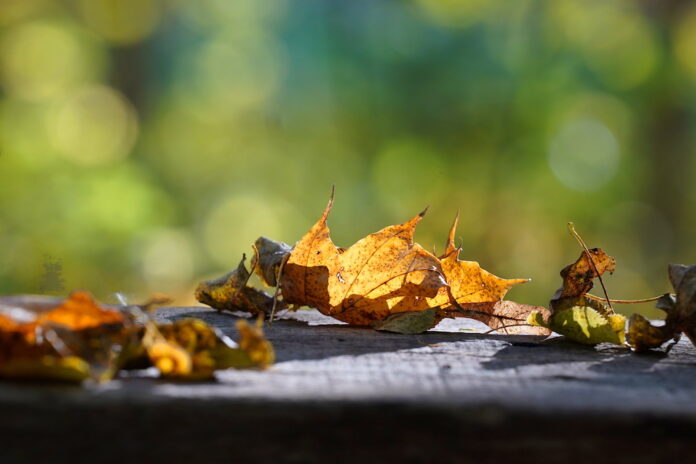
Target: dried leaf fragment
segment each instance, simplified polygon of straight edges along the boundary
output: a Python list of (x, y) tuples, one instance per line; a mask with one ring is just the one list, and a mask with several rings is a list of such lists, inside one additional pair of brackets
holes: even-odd
[(275, 360), (275, 353), (272, 344), (265, 338), (260, 321), (254, 326), (248, 324), (246, 320), (241, 319), (236, 323), (236, 327), (240, 335), (239, 348), (247, 354), (250, 362), (249, 367), (257, 367), (264, 368), (270, 366)]
[(238, 321), (237, 326), (240, 333), (240, 341), (238, 345), (216, 328), (210, 326), (200, 319), (186, 318), (167, 324), (148, 325), (143, 344), (153, 365), (159, 369), (163, 378), (192, 381), (212, 379), (215, 371), (220, 369), (235, 368), (239, 369), (250, 368), (262, 368), (271, 365), (274, 360), (274, 351), (269, 341), (264, 338), (262, 329), (258, 327), (250, 327), (245, 320)]
[(195, 296), (198, 301), (219, 310), (248, 312), (255, 316), (261, 314), (270, 316), (273, 306), (273, 298), (263, 291), (247, 286), (250, 274), (245, 265), (246, 256), (244, 256), (236, 269), (219, 278), (200, 283), (196, 289)]
[(615, 260), (598, 247), (582, 252), (579, 258), (573, 263), (565, 267), (561, 272), (563, 286), (557, 290), (550, 302), (551, 315), (543, 318), (539, 313), (531, 313), (528, 320), (530, 324), (548, 328), (578, 343), (593, 345), (606, 342), (621, 345), (625, 344), (625, 316), (616, 313), (601, 303), (585, 297), (586, 293), (593, 287), (593, 279), (598, 278), (605, 272), (614, 272), (616, 264)]
[(656, 307), (666, 312), (666, 318), (663, 325), (659, 326), (653, 324), (642, 316), (635, 315), (630, 319), (628, 334), (628, 342), (635, 351), (645, 351), (659, 347), (669, 340), (676, 339), (683, 333), (696, 345), (696, 265), (687, 266), (678, 264), (669, 264), (668, 269), (669, 279), (675, 291), (674, 295), (666, 294), (657, 301)]
[(602, 250), (598, 248), (593, 248), (587, 252), (583, 251), (579, 258), (573, 263), (565, 267), (560, 273), (563, 280), (563, 285), (556, 293), (551, 301), (552, 307), (559, 307), (573, 302), (575, 298), (583, 296), (593, 288), (593, 280), (599, 277), (606, 272), (614, 272), (616, 266), (616, 262), (614, 258), (608, 255)]

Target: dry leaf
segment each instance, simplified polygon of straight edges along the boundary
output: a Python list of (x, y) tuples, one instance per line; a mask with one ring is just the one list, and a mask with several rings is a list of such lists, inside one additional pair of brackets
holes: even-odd
[(52, 299), (17, 297), (0, 299), (0, 377), (22, 379), (80, 382), (89, 378), (100, 381), (108, 380), (129, 361), (136, 364), (144, 358), (148, 362), (140, 367), (157, 366), (163, 377), (190, 380), (210, 379), (216, 369), (265, 367), (273, 361), (273, 348), (264, 338), (260, 327), (239, 331), (245, 348), (239, 347), (219, 331), (196, 319), (188, 319), (169, 324), (156, 324), (146, 311), (154, 305), (169, 301), (161, 296), (155, 296), (143, 305), (133, 306), (121, 310), (100, 306), (87, 292), (75, 292), (64, 301)]
[(675, 291), (675, 295), (666, 294), (658, 300), (656, 307), (665, 311), (667, 315), (663, 326), (655, 325), (640, 315), (633, 315), (629, 321), (628, 342), (635, 351), (644, 351), (659, 347), (664, 343), (672, 339), (677, 339), (681, 333), (685, 333), (695, 346), (696, 344), (696, 265), (687, 266), (678, 264), (670, 264), (668, 268), (669, 279)]
[(563, 286), (556, 293), (551, 301), (552, 308), (559, 308), (565, 305), (572, 305), (578, 297), (582, 297), (593, 288), (593, 279), (597, 278), (606, 272), (614, 272), (616, 266), (616, 262), (614, 258), (608, 255), (602, 250), (598, 248), (594, 248), (583, 252), (576, 262), (565, 267), (560, 273), (563, 280)]
[[(195, 296), (198, 301), (219, 310), (248, 312), (255, 316), (262, 314), (266, 316), (270, 315), (273, 307), (273, 298), (263, 291), (247, 286), (250, 275), (245, 265), (246, 256), (244, 255), (237, 268), (221, 278), (215, 279), (200, 283), (196, 289)], [(278, 309), (283, 309), (282, 302)]]
[[(333, 194), (321, 217), (292, 249), (285, 244), (261, 237), (254, 244), (255, 256), (253, 269), (267, 285), (280, 285), (284, 304), (291, 304), (293, 309), (302, 306), (314, 307), (324, 314), (354, 325), (371, 326), (376, 329), (409, 333), (422, 332), (434, 326), (444, 317), (468, 317), (482, 321), (494, 329), (512, 333), (547, 335), (551, 332), (547, 328), (527, 325), (527, 317), (533, 310), (548, 315), (546, 308), (502, 300), (511, 287), (528, 281), (528, 279), (503, 279), (483, 270), (477, 262), (459, 260), (460, 250), (453, 245), (457, 219), (452, 226), (444, 255), (438, 258), (413, 241), (414, 232), (425, 211), (403, 224), (387, 227), (360, 240), (348, 249), (336, 247), (331, 239), (327, 220), (333, 204)], [(250, 305), (252, 313), (258, 305), (244, 301), (248, 274), (242, 263), (239, 268), (221, 279), (201, 284), (196, 293), (197, 300), (219, 309), (239, 309)]]
[(201, 320), (193, 318), (185, 318), (170, 324), (159, 324), (151, 342), (145, 343), (153, 363), (160, 371), (163, 377), (180, 380), (205, 380), (213, 378), (214, 371), (229, 368), (264, 368), (272, 364), (274, 360), (273, 346), (264, 337), (261, 327), (251, 327), (242, 319), (236, 324), (240, 334), (240, 341), (238, 346), (220, 331)]
[(625, 317), (615, 313), (609, 308), (599, 302), (592, 300), (585, 296), (593, 286), (593, 279), (597, 278), (607, 271), (613, 272), (616, 264), (614, 258), (609, 256), (600, 249), (596, 248), (583, 252), (575, 262), (565, 267), (560, 273), (563, 280), (563, 286), (557, 290), (550, 303), (551, 315), (546, 317), (536, 312), (532, 312), (529, 317), (528, 322), (534, 325), (545, 327), (565, 336), (569, 339), (580, 343), (593, 345), (605, 342), (620, 345), (625, 344)]
[(0, 376), (25, 379), (46, 380), (80, 381), (90, 378), (97, 380), (108, 380), (115, 372), (115, 364), (123, 347), (132, 341), (131, 332), (124, 329), (126, 318), (122, 312), (99, 306), (87, 292), (73, 292), (62, 304), (51, 300), (35, 300), (30, 304), (23, 305), (28, 299), (5, 299), (4, 312), (0, 319)]
[(392, 314), (414, 309), (414, 302), (424, 298), (434, 298), (440, 288), (447, 286), (438, 259), (413, 241), (413, 234), (416, 226), (426, 212), (421, 213), (406, 223), (385, 228), (362, 239), (346, 250), (335, 246), (331, 240), (327, 219), (333, 203), (332, 197), (318, 222), (310, 230), (296, 245), (287, 260), (280, 281), (283, 297), (287, 303), (315, 307), (325, 314), (350, 324), (367, 325), (386, 318)]
[(257, 367), (264, 368), (270, 366), (275, 360), (275, 353), (271, 344), (264, 336), (262, 325), (262, 321), (258, 319), (256, 327), (249, 325), (246, 320), (241, 319), (236, 323), (236, 327), (240, 335), (239, 348), (248, 355), (250, 363), (249, 367)]

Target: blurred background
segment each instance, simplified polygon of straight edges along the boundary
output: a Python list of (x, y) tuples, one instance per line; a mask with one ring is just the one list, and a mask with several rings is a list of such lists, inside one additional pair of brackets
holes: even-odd
[[(0, 292), (61, 293), (84, 287), (108, 302), (117, 291), (138, 300), (155, 291), (170, 293), (181, 304), (190, 304), (196, 282), (231, 270), (260, 234), (294, 244), (318, 218), (335, 183), (337, 199), (330, 220), (334, 242), (343, 247), (387, 225), (403, 222), (430, 204), (431, 208), (415, 237), (424, 247), (440, 252), (455, 211), (462, 210), (458, 239), (464, 257), (503, 277), (530, 277), (534, 281), (509, 292), (510, 300), (545, 305), (560, 283), (559, 270), (579, 256), (580, 248), (565, 227), (572, 220), (589, 245), (600, 247), (618, 259), (618, 270), (605, 281), (613, 298), (642, 298), (670, 291), (665, 269), (668, 262), (696, 263), (696, 156), (696, 3), (683, 1), (507, 0), (309, 0), (298, 2), (283, 0), (0, 0)], [(659, 315), (650, 304), (620, 309)]]

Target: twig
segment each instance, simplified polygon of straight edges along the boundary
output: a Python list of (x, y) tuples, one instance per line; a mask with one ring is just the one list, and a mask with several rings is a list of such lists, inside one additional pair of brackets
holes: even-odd
[(274, 293), (273, 300), (272, 310), (269, 322), (269, 326), (271, 326), (274, 319), (277, 304), (278, 296), (280, 289), (280, 279), (282, 275), (284, 268), (285, 263), (289, 260), (290, 254), (288, 254), (283, 257), (279, 266), (278, 272), (276, 276), (276, 289)]

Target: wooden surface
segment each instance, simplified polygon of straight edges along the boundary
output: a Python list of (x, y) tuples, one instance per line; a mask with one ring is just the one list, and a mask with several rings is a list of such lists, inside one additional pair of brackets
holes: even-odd
[[(469, 320), (447, 320), (423, 335), (397, 335), (343, 325), (312, 311), (301, 311), (276, 322), (266, 330), (277, 351), (278, 364), (266, 371), (221, 371), (216, 382), (186, 384), (157, 381), (142, 372), (131, 378), (122, 378), (100, 386), (74, 387), (0, 383), (0, 462), (74, 462), (75, 456), (90, 456), (93, 462), (158, 461), (232, 462), (240, 458), (252, 462), (548, 462), (661, 462), (684, 457), (696, 436), (696, 349), (687, 341), (680, 342), (667, 357), (659, 354), (637, 355), (615, 346), (586, 347), (556, 339), (476, 333), (484, 326)], [(163, 308), (157, 313), (160, 318), (201, 317), (235, 338), (234, 317), (201, 308)]]

